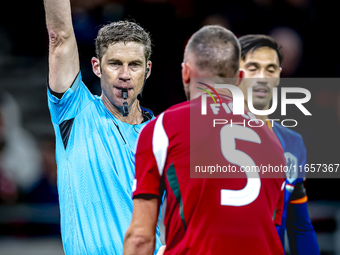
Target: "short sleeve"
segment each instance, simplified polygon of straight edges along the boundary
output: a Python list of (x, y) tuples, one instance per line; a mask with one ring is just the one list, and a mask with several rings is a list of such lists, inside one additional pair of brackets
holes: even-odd
[(161, 195), (160, 186), (161, 177), (159, 173), (155, 157), (154, 157), (152, 144), (153, 136), (153, 132), (155, 125), (155, 118), (145, 126), (142, 130), (138, 139), (136, 152), (135, 157), (135, 164), (136, 168), (134, 184), (133, 193), (133, 197), (143, 197), (143, 195), (149, 198), (151, 194), (152, 195), (160, 198)]
[(64, 121), (74, 118), (78, 113), (82, 111), (82, 109), (92, 101), (96, 99), (95, 98), (88, 89), (85, 85), (82, 80), (81, 73), (79, 72), (72, 85), (62, 96), (61, 98), (54, 96), (49, 89), (47, 89), (48, 99), (48, 106), (51, 114), (51, 118), (53, 123), (58, 125)]

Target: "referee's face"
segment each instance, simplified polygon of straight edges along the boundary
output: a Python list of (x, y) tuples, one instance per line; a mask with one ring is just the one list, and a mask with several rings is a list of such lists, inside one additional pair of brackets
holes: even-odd
[(270, 102), (272, 98), (272, 89), (279, 84), (279, 81), (281, 70), (278, 56), (275, 50), (268, 47), (261, 47), (252, 52), (248, 52), (244, 60), (241, 60), (240, 64), (240, 68), (244, 70), (245, 76), (241, 83), (239, 87), (244, 93), (245, 100), (247, 103), (248, 93), (248, 88), (252, 88), (253, 92), (252, 99), (254, 108), (260, 110), (269, 109)]
[[(129, 106), (133, 104), (141, 91), (144, 81), (146, 70), (146, 66), (147, 64), (150, 71), (151, 67), (151, 62), (146, 63), (144, 52), (144, 45), (134, 42), (118, 42), (120, 43), (110, 44), (100, 63), (100, 74), (95, 73), (101, 78), (101, 85), (104, 96), (117, 106), (122, 106), (125, 100)], [(128, 99), (123, 98), (121, 89), (128, 89)]]

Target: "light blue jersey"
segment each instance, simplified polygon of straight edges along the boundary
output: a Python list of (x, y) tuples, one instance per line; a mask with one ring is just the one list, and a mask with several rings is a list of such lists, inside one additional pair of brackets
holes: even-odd
[[(56, 137), (56, 156), (58, 168), (58, 184), (61, 218), (61, 232), (65, 253), (70, 255), (79, 254), (123, 254), (123, 244), (124, 236), (132, 218), (132, 187), (135, 171), (135, 160), (134, 156), (137, 139), (140, 130), (147, 122), (137, 125), (131, 125), (120, 121), (112, 115), (104, 105), (101, 97), (92, 95), (83, 82), (79, 73), (71, 87), (63, 95), (61, 99), (56, 98), (48, 89), (48, 104)], [(155, 254), (161, 245), (157, 236)], [(154, 114), (149, 112), (151, 118)]]

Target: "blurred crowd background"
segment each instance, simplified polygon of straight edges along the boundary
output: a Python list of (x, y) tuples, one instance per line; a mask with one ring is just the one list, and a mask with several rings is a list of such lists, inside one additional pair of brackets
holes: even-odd
[[(93, 93), (99, 95), (100, 91), (99, 79), (93, 74), (90, 61), (95, 53), (94, 41), (98, 31), (103, 24), (124, 19), (134, 20), (151, 33), (153, 45), (152, 64), (152, 73), (143, 92), (142, 105), (153, 110), (156, 115), (171, 106), (185, 100), (181, 78), (181, 64), (185, 45), (189, 37), (203, 25), (212, 24), (219, 24), (233, 31), (237, 37), (248, 34), (267, 34), (273, 36), (282, 47), (284, 55), (282, 75), (284, 79), (296, 78), (301, 86), (311, 91), (312, 98), (305, 106), (312, 113), (312, 117), (306, 117), (296, 108), (289, 108), (285, 118), (297, 119), (299, 124), (294, 129), (303, 136), (308, 151), (308, 163), (340, 164), (340, 89), (338, 85), (340, 73), (339, 50), (336, 49), (338, 21), (338, 10), (326, 1), (306, 0), (231, 0), (227, 1), (211, 0), (71, 0), (73, 24), (78, 44), (83, 81)], [(48, 41), (43, 4), (43, 0), (37, 1), (12, 0), (2, 2), (0, 10), (0, 254), (61, 254), (58, 197), (56, 186), (56, 166), (54, 154), (54, 135), (47, 106), (46, 89), (48, 73)], [(322, 254), (340, 254), (340, 207), (339, 179), (307, 179), (305, 184), (309, 200), (309, 210), (320, 244)], [(30, 252), (28, 240), (36, 240), (43, 237), (44, 243), (38, 242), (39, 250)], [(277, 111), (276, 118), (283, 119)]]

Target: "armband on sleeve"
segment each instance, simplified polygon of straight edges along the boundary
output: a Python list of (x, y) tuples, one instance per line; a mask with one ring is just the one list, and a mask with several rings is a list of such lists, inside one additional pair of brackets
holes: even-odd
[(303, 181), (296, 183), (294, 190), (290, 198), (290, 199), (289, 203), (294, 204), (300, 204), (306, 202), (307, 202), (307, 196), (306, 191), (304, 187)]

